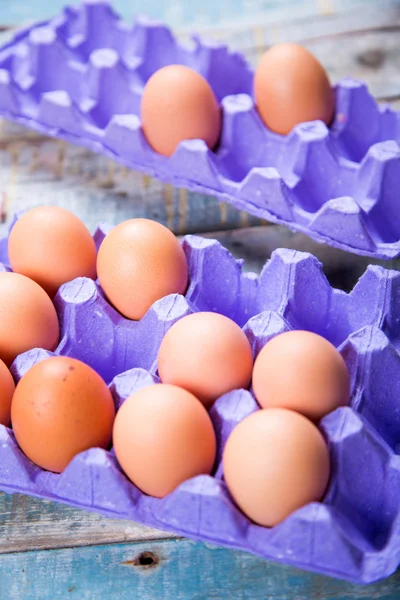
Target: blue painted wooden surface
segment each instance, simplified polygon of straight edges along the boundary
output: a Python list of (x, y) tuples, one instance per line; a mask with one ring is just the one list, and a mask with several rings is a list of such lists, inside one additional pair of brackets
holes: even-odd
[[(338, 11), (347, 10), (352, 6), (358, 6), (368, 4), (380, 4), (379, 0), (222, 0), (218, 2), (211, 0), (149, 0), (145, 2), (138, 0), (113, 0), (114, 7), (127, 19), (131, 18), (133, 14), (145, 13), (154, 18), (161, 19), (175, 27), (212, 25), (241, 24), (245, 21), (256, 23), (260, 17), (271, 18), (276, 15), (283, 16), (288, 20), (291, 16), (308, 15), (318, 12), (332, 13)], [(0, 0), (0, 23), (5, 24), (18, 24), (32, 20), (45, 19), (59, 11), (67, 2), (63, 0), (37, 0), (36, 2)], [(74, 4), (73, 0), (68, 4)]]
[(346, 600), (350, 598), (392, 600), (399, 597), (400, 573), (384, 582), (364, 588), (263, 561), (242, 552), (229, 551), (185, 540), (167, 540), (159, 542), (108, 545), (56, 550), (50, 552), (42, 551), (3, 555), (0, 559), (1, 570), (0, 595), (1, 600), (42, 600), (44, 588), (49, 599), (110, 600), (242, 600)]
[[(230, 600), (243, 599), (316, 600), (360, 598), (400, 599), (400, 572), (386, 581), (366, 587), (356, 586), (264, 561), (243, 553), (214, 548), (180, 539), (172, 539), (166, 534), (125, 521), (117, 521), (36, 499), (0, 494), (0, 600), (19, 600), (65, 598), (163, 600)], [(257, 270), (274, 248), (282, 245), (314, 251), (323, 262), (332, 282), (339, 287), (350, 287), (367, 264), (366, 260), (317, 245), (306, 238), (277, 227), (235, 228), (257, 223), (251, 217), (208, 198), (163, 186), (83, 150), (50, 141), (4, 123), (0, 132), (0, 212), (4, 222), (0, 227), (0, 234), (4, 233), (13, 211), (45, 202), (69, 207), (92, 228), (101, 220), (115, 223), (132, 216), (149, 216), (162, 222), (178, 233), (193, 231), (211, 232), (239, 256), (245, 256), (248, 269)], [(268, 44), (288, 39), (305, 42), (326, 65), (333, 80), (348, 74), (365, 79), (377, 96), (395, 99), (400, 95), (400, 76), (397, 59), (400, 54), (400, 41), (395, 26), (400, 24), (399, 2), (392, 0), (202, 0), (115, 0), (114, 5), (129, 21), (134, 12), (144, 12), (164, 20), (174, 27), (204, 30), (240, 49), (254, 62)], [(0, 25), (23, 23), (52, 16), (60, 10), (65, 0), (0, 0)]]
[(106, 519), (95, 514), (37, 499), (30, 499), (18, 494), (11, 496), (0, 493), (0, 600), (51, 600), (59, 598), (159, 600), (240, 600), (336, 600), (370, 598), (392, 600), (399, 599), (400, 571), (385, 581), (362, 587), (265, 561), (245, 553), (226, 550), (206, 544), (171, 538), (168, 534), (140, 527), (128, 521)]

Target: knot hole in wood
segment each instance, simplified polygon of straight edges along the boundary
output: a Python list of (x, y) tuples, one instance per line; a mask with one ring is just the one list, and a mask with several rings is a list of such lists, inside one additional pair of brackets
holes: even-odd
[(147, 551), (142, 552), (136, 557), (132, 560), (129, 560), (122, 563), (123, 565), (127, 565), (144, 569), (150, 569), (156, 567), (160, 562), (160, 557), (153, 552)]

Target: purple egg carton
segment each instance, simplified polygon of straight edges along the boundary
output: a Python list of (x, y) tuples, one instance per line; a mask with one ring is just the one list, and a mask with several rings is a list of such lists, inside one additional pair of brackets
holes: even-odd
[[(399, 114), (384, 106), (378, 106), (363, 84), (346, 78), (336, 86), (336, 117), (330, 129), (320, 121), (299, 124), (287, 137), (272, 133), (262, 123), (255, 108), (252, 93), (253, 73), (241, 55), (230, 52), (220, 43), (200, 41), (196, 36), (187, 44), (179, 43), (164, 25), (141, 18), (131, 27), (122, 22), (106, 1), (94, 0), (75, 8), (66, 8), (60, 16), (17, 33), (13, 40), (0, 51), (0, 115), (26, 125), (46, 134), (88, 147), (130, 167), (177, 186), (213, 195), (255, 215), (273, 222), (282, 223), (319, 241), (360, 254), (387, 259), (400, 256), (400, 216), (397, 191), (400, 185)], [(140, 100), (145, 83), (156, 70), (170, 63), (182, 63), (198, 71), (209, 81), (222, 107), (223, 132), (218, 149), (214, 153), (200, 140), (183, 141), (169, 159), (152, 151), (143, 135), (140, 120)]]
[[(117, 408), (133, 392), (143, 386), (157, 382), (157, 356), (162, 337), (175, 321), (194, 311), (214, 311), (226, 315), (242, 326), (251, 344), (254, 357), (271, 337), (291, 329), (306, 329), (323, 335), (339, 348), (351, 374), (351, 406), (339, 409), (323, 419), (321, 427), (329, 445), (333, 474), (323, 503), (312, 503), (298, 510), (277, 527), (267, 529), (251, 523), (235, 506), (224, 483), (221, 456), (227, 437), (237, 423), (258, 408), (251, 391), (236, 390), (219, 398), (210, 411), (217, 437), (217, 459), (212, 476), (199, 476), (185, 482), (163, 500), (143, 495), (122, 473), (112, 450), (92, 449), (77, 456), (62, 474), (49, 473), (32, 464), (18, 448), (11, 429), (0, 426), (0, 489), (6, 492), (18, 492), (58, 501), (113, 517), (125, 518), (191, 538), (252, 552), (266, 558), (359, 583), (367, 583), (390, 575), (400, 563), (400, 455), (400, 413), (398, 409), (400, 360), (400, 273), (371, 265), (350, 293), (331, 288), (317, 259), (309, 254), (284, 249), (276, 251), (259, 276), (241, 271), (242, 264), (216, 241), (187, 235), (182, 242), (189, 266), (190, 283), (186, 296), (170, 295), (156, 302), (141, 321), (133, 322), (124, 318), (106, 301), (99, 285), (92, 280), (80, 278), (61, 286), (55, 300), (61, 328), (61, 341), (54, 353), (76, 357), (91, 365), (109, 383)], [(34, 364), (54, 354), (40, 349), (35, 349), (18, 356), (11, 369), (17, 381)], [(9, 269), (5, 239), (0, 244), (1, 269)], [(95, 235), (96, 244), (100, 244), (109, 228), (100, 226)]]

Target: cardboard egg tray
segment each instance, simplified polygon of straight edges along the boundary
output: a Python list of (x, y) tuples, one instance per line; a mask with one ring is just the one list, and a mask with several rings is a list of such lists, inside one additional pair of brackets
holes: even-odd
[[(0, 425), (0, 489), (11, 493), (18, 492), (58, 501), (113, 517), (125, 518), (191, 538), (251, 552), (266, 558), (360, 583), (367, 583), (390, 575), (400, 563), (400, 449), (399, 370), (400, 273), (371, 265), (350, 293), (331, 288), (318, 261), (312, 255), (289, 250), (277, 250), (259, 275), (241, 272), (241, 263), (216, 241), (187, 235), (182, 243), (188, 261), (190, 282), (186, 296), (170, 295), (156, 302), (139, 322), (132, 322), (122, 317), (105, 299), (100, 287), (92, 280), (79, 278), (62, 286), (55, 299), (61, 330), (60, 342), (54, 354), (72, 356), (88, 363), (109, 383), (117, 408), (133, 391), (157, 381), (157, 355), (162, 338), (175, 321), (194, 311), (213, 311), (226, 315), (242, 326), (251, 344), (254, 357), (271, 337), (291, 329), (308, 329), (326, 337), (341, 351), (351, 374), (351, 406), (339, 409), (322, 419), (321, 428), (329, 445), (332, 467), (331, 481), (323, 502), (309, 504), (294, 513), (272, 530), (252, 524), (235, 506), (224, 483), (221, 457), (227, 437), (237, 423), (258, 408), (251, 391), (237, 390), (220, 397), (210, 410), (217, 437), (217, 459), (212, 476), (199, 476), (185, 482), (164, 499), (152, 498), (140, 492), (123, 474), (112, 450), (92, 449), (75, 457), (62, 474), (49, 473), (34, 465), (19, 449), (11, 430)], [(33, 364), (52, 355), (49, 351), (35, 349), (18, 356), (11, 369), (17, 381)], [(0, 242), (1, 269), (8, 269), (7, 240)], [(109, 228), (103, 226), (96, 231), (95, 240), (98, 246)]]
[[(130, 167), (177, 186), (212, 195), (254, 215), (304, 233), (319, 241), (353, 252), (379, 258), (391, 259), (400, 255), (400, 213), (398, 209), (398, 191), (400, 184), (399, 114), (384, 106), (378, 106), (363, 83), (347, 79), (336, 85), (336, 117), (330, 129), (320, 121), (299, 124), (287, 137), (272, 133), (262, 123), (255, 108), (252, 93), (253, 73), (241, 55), (230, 52), (219, 43), (201, 41), (195, 37), (187, 44), (179, 43), (163, 24), (140, 19), (131, 27), (121, 21), (106, 1), (94, 0), (75, 8), (66, 8), (60, 16), (17, 33), (14, 40), (0, 50), (0, 115), (52, 136), (58, 137), (104, 154)], [(198, 71), (208, 80), (221, 104), (223, 127), (220, 143), (216, 151), (210, 151), (202, 140), (183, 141), (169, 159), (152, 151), (143, 135), (140, 120), (140, 100), (145, 83), (156, 70), (170, 63), (182, 63)]]

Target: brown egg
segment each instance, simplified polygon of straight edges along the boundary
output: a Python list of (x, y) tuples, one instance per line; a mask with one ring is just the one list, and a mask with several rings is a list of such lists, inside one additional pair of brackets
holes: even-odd
[(143, 130), (148, 142), (158, 153), (168, 156), (173, 154), (178, 144), (182, 141), (192, 139), (203, 139), (209, 148), (213, 149), (219, 139), (221, 128), (221, 119), (219, 106), (215, 96), (208, 82), (197, 72), (183, 65), (171, 65), (157, 70), (148, 81), (144, 89), (141, 104), (141, 118)]
[(186, 290), (188, 278), (188, 269), (185, 254), (180, 244), (174, 235), (164, 226), (154, 221), (146, 219), (132, 219), (119, 224), (108, 233), (101, 245), (98, 253), (97, 266), (98, 277), (103, 290), (109, 300), (125, 317), (136, 320), (141, 319), (155, 301), (171, 293), (183, 294)]
[(214, 463), (216, 454), (216, 440), (211, 420), (202, 404), (189, 392), (171, 385), (157, 384), (142, 389), (133, 394), (123, 403), (116, 416), (113, 434), (114, 449), (119, 462), (129, 479), (146, 494), (160, 498), (165, 496), (186, 480), (201, 474), (210, 474)]
[(38, 284), (26, 277), (17, 273), (1, 272), (0, 277), (0, 357), (7, 365), (11, 364), (17, 355), (33, 348), (38, 347), (49, 350), (54, 350), (59, 340), (59, 326), (56, 311), (48, 295)]
[(292, 43), (283, 43), (274, 46), (263, 55), (255, 72), (254, 89), (255, 100), (259, 112), (265, 124), (273, 131), (284, 135), (289, 133), (298, 123), (316, 120), (321, 120), (329, 125), (333, 119), (334, 111), (334, 93), (325, 70), (315, 57), (302, 46)]
[(267, 343), (256, 358), (253, 373), (253, 389), (257, 400), (263, 408), (278, 407), (294, 410), (313, 420), (318, 420), (328, 413), (340, 406), (348, 404), (350, 392), (350, 378), (345, 362), (340, 354), (333, 345), (324, 338), (316, 334), (306, 331), (290, 331), (277, 336)]
[(252, 364), (252, 353), (249, 341), (244, 333), (238, 325), (228, 318), (220, 314), (209, 312), (200, 312), (182, 318), (171, 327), (165, 336), (160, 347), (158, 359), (158, 369), (160, 377), (163, 382), (179, 386), (191, 392), (208, 408), (220, 396), (234, 389), (247, 388), (251, 380)]
[(0, 361), (0, 424), (8, 427), (11, 422), (11, 403), (15, 388), (14, 380), (9, 370), (5, 364), (1, 359)]
[(114, 403), (111, 394), (102, 378), (91, 367), (80, 361), (67, 357), (53, 357), (36, 364), (22, 377), (16, 388), (12, 403), (11, 411), (12, 425), (17, 442), (23, 451), (34, 463), (47, 470), (55, 472), (62, 472), (73, 458), (79, 453), (93, 447), (107, 448), (110, 444), (115, 413)]
[(330, 469), (329, 453), (323, 437), (315, 425), (298, 413), (282, 409), (259, 410), (247, 417), (235, 427), (227, 441), (223, 455), (224, 477), (229, 490), (237, 505), (251, 520), (260, 525), (271, 527), (277, 525), (294, 511), (310, 502), (319, 501), (322, 497), (328, 484)]
[(61, 285), (77, 277), (88, 277), (94, 279), (96, 275), (96, 247), (89, 231), (79, 219), (69, 211), (55, 206), (41, 206), (30, 210), (21, 216), (11, 230), (8, 243), (8, 251), (10, 263), (13, 271), (25, 275), (38, 283), (52, 298)]

